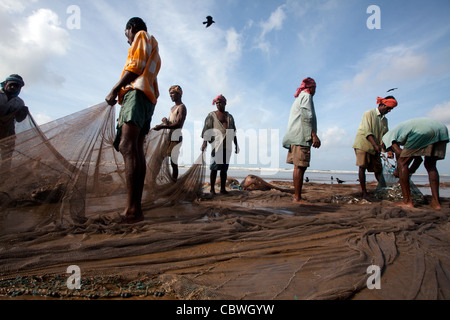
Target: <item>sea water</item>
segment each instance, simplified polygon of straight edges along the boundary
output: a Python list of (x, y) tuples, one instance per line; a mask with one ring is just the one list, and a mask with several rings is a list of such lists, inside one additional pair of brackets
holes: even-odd
[[(232, 177), (241, 182), (249, 175), (255, 175), (269, 182), (272, 181), (292, 181), (293, 177), (293, 169), (286, 169), (282, 168), (278, 169), (262, 168), (244, 168), (230, 167), (228, 171), (228, 177)], [(305, 172), (304, 179), (308, 178), (309, 182), (313, 183), (334, 184), (338, 183), (336, 179), (342, 180), (344, 184), (358, 184), (358, 171), (344, 171), (322, 170), (308, 170)], [(413, 183), (417, 185), (421, 192), (425, 195), (430, 195), (431, 193), (429, 186), (424, 187), (424, 185), (429, 185), (428, 174), (413, 174), (412, 179)], [(450, 197), (450, 188), (444, 188), (440, 187), (440, 197)], [(444, 174), (440, 174), (440, 183), (450, 183), (450, 175)], [(373, 173), (366, 173), (366, 182), (370, 182), (377, 181)], [(188, 166), (180, 166), (180, 172), (181, 174), (189, 168)], [(208, 179), (209, 176), (209, 169), (207, 168), (206, 173)]]

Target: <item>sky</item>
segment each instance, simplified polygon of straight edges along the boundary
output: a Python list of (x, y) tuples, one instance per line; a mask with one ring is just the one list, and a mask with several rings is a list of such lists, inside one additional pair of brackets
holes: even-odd
[[(292, 168), (286, 161), (287, 150), (282, 147), (281, 141), (285, 133), (295, 92), (304, 77), (316, 79), (317, 87), (314, 101), (318, 123), (318, 135), (322, 142), (321, 149), (312, 149), (310, 170), (328, 170), (357, 171), (355, 155), (352, 146), (363, 112), (376, 107), (377, 96), (386, 97), (390, 88), (399, 88), (392, 92), (400, 104), (387, 116), (390, 128), (411, 118), (428, 117), (439, 120), (450, 128), (450, 1), (444, 0), (152, 0), (119, 1), (94, 0), (89, 1), (63, 0), (1, 0), (0, 5), (0, 80), (15, 72), (22, 75), (26, 84), (20, 95), (40, 125), (77, 112), (102, 102), (119, 79), (128, 53), (129, 45), (124, 33), (126, 23), (132, 17), (139, 16), (146, 22), (149, 32), (158, 40), (162, 66), (158, 78), (160, 94), (151, 125), (159, 124), (162, 118), (167, 117), (172, 104), (168, 92), (170, 86), (177, 84), (183, 88), (183, 100), (188, 110), (180, 164), (190, 164), (199, 156), (201, 143), (200, 133), (207, 113), (216, 110), (211, 101), (220, 93), (227, 98), (227, 111), (233, 115), (237, 126), (240, 154), (233, 157), (231, 165), (235, 167)], [(438, 162), (440, 174), (450, 174), (450, 158), (448, 150), (446, 159)], [(207, 29), (202, 23), (209, 14), (216, 23)], [(425, 173), (423, 167), (417, 172)]]

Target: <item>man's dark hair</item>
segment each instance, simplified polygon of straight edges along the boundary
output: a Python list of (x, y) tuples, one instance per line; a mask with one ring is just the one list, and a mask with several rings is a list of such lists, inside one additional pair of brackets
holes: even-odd
[(126, 30), (130, 29), (132, 27), (133, 29), (136, 33), (140, 31), (146, 31), (147, 33), (147, 27), (145, 23), (141, 18), (137, 17), (133, 17), (127, 22), (126, 26)]
[(395, 97), (390, 95), (390, 96), (385, 97), (384, 99), (392, 99), (396, 100), (396, 98)]

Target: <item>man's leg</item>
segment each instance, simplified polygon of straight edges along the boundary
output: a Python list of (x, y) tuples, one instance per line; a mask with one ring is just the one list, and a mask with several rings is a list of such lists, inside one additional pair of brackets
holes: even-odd
[(127, 205), (122, 215), (125, 219), (126, 222), (137, 222), (143, 220), (143, 215), (141, 206), (141, 202), (146, 170), (145, 159), (143, 149), (144, 136), (140, 136), (140, 129), (135, 124), (125, 123), (122, 127), (122, 135), (119, 149), (124, 158), (125, 166), (125, 172), (127, 187)]
[(437, 159), (434, 157), (425, 157), (425, 160), (424, 165), (428, 173), (430, 186), (431, 190), (432, 198), (431, 206), (435, 209), (439, 210), (442, 209), (442, 208), (439, 201), (439, 185), (440, 179), (438, 171), (436, 165)]
[(178, 165), (173, 162), (171, 158), (172, 175), (172, 179), (175, 181), (177, 180), (179, 172), (178, 167)]
[(226, 169), (222, 169), (220, 172), (221, 186), (220, 193), (225, 194), (229, 193), (226, 190), (227, 171)]
[(404, 207), (409, 207), (413, 208), (414, 207), (411, 196), (409, 179), (410, 179), (409, 175), (409, 171), (408, 167), (412, 159), (413, 158), (403, 158), (401, 157), (397, 159), (398, 167), (399, 181), (401, 186), (403, 198), (403, 202), (400, 202), (396, 205)]
[(211, 170), (210, 174), (210, 178), (211, 194), (216, 194), (215, 190), (215, 186), (217, 175), (217, 170)]
[(362, 196), (363, 198), (368, 196), (367, 190), (366, 187), (366, 173), (365, 175), (366, 168), (360, 166), (359, 169), (358, 176), (361, 188)]
[(293, 178), (295, 191), (294, 198), (294, 202), (299, 203), (306, 203), (308, 202), (302, 200), (301, 197), (303, 182), (304, 174), (306, 171), (307, 167), (305, 167), (295, 166), (294, 169), (293, 174)]

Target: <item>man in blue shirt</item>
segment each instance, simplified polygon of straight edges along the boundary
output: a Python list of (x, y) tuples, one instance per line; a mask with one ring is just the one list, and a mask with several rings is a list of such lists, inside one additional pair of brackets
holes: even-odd
[[(424, 165), (428, 173), (432, 197), (431, 206), (435, 209), (442, 209), (439, 200), (439, 174), (436, 165), (437, 160), (441, 160), (445, 158), (446, 150), (446, 146), (449, 141), (448, 129), (445, 125), (438, 121), (426, 118), (419, 118), (406, 121), (398, 125), (383, 136), (383, 142), (387, 150), (392, 150), (396, 156), (398, 169), (398, 173), (404, 201), (398, 204), (403, 207), (414, 207), (412, 200), (410, 191), (409, 176), (415, 172), (423, 161), (421, 156), (425, 157)], [(403, 149), (399, 146), (404, 146)]]

